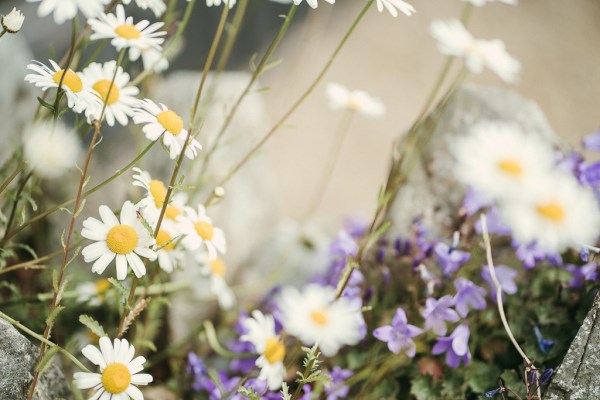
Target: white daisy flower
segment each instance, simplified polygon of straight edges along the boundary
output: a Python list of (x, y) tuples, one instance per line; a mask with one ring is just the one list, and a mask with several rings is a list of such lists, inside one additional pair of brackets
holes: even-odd
[(59, 121), (45, 121), (36, 122), (26, 126), (23, 133), (23, 158), (36, 175), (45, 178), (58, 178), (74, 168), (81, 152), (79, 143), (79, 139), (74, 131), (68, 129)]
[(104, 8), (111, 0), (27, 0), (27, 2), (41, 2), (41, 3), (38, 9), (38, 16), (44, 17), (52, 13), (55, 21), (59, 25), (64, 23), (65, 21), (74, 19), (77, 15), (78, 9), (88, 18), (96, 16), (103, 12)]
[(220, 257), (217, 257), (213, 260), (208, 259), (207, 254), (201, 254), (196, 258), (200, 264), (200, 272), (209, 279), (209, 283), (210, 291), (216, 296), (221, 309), (228, 310), (232, 308), (236, 303), (236, 299), (234, 293), (228, 285), (225, 278), (226, 272), (226, 265)]
[(157, 256), (155, 251), (150, 248), (156, 242), (137, 218), (135, 207), (130, 201), (126, 201), (122, 207), (119, 220), (107, 205), (100, 206), (99, 211), (102, 221), (91, 217), (87, 218), (83, 223), (81, 234), (83, 237), (97, 242), (87, 246), (81, 251), (85, 262), (95, 261), (92, 267), (92, 272), (102, 274), (109, 264), (116, 258), (117, 280), (125, 280), (127, 273), (127, 265), (130, 265), (136, 277), (141, 278), (146, 272), (145, 266), (139, 255), (154, 261)]
[(16, 9), (16, 7), (12, 7), (14, 8), (6, 15), (2, 16), (1, 20), (1, 24), (3, 29), (10, 33), (17, 33), (21, 28), (23, 24), (25, 18), (21, 11)]
[(36, 73), (26, 75), (24, 79), (45, 91), (51, 88), (57, 88), (62, 78), (62, 89), (66, 93), (68, 106), (76, 113), (80, 113), (88, 109), (92, 110), (96, 110), (102, 106), (102, 102), (97, 93), (83, 82), (79, 74), (70, 69), (65, 72), (55, 61), (49, 59), (52, 69), (37, 61), (27, 65), (28, 69)]
[[(134, 106), (138, 100), (135, 96), (139, 95), (139, 89), (134, 86), (127, 86), (130, 79), (130, 75), (119, 66), (115, 79), (107, 99), (108, 92), (115, 71), (116, 61), (112, 60), (103, 64), (97, 63), (92, 63), (81, 72), (81, 77), (85, 84), (95, 90), (100, 96), (102, 101), (106, 101), (105, 117), (108, 125), (113, 127), (115, 120), (125, 127), (128, 123), (128, 117), (132, 116)], [(101, 108), (95, 113), (87, 112), (86, 114), (96, 119), (100, 117)]]
[(143, 400), (143, 393), (134, 385), (146, 385), (153, 381), (151, 374), (140, 373), (146, 360), (142, 355), (134, 358), (135, 348), (125, 339), (114, 339), (113, 343), (105, 336), (99, 339), (99, 349), (92, 345), (85, 346), (82, 350), (82, 354), (100, 369), (100, 373), (78, 372), (74, 374), (74, 383), (80, 389), (95, 389), (95, 393), (89, 400), (126, 400), (130, 399)]
[[(134, 109), (133, 121), (137, 124), (144, 124), (143, 131), (148, 139), (154, 141), (158, 139), (162, 136), (162, 142), (169, 150), (170, 158), (174, 159), (179, 156), (185, 142), (189, 137), (187, 130), (183, 128), (184, 124), (182, 118), (163, 104), (158, 105), (148, 98), (139, 102), (139, 108)], [(193, 160), (197, 155), (198, 150), (203, 148), (197, 140), (191, 139), (186, 148), (185, 156)]]
[(456, 175), (464, 183), (471, 186), (485, 197), (492, 200), (505, 198), (512, 199), (520, 197), (527, 187), (544, 175), (554, 166), (554, 152), (550, 147), (535, 136), (525, 134), (517, 125), (494, 122), (483, 122), (474, 126), (468, 134), (455, 140), (450, 146), (456, 160)]
[(433, 37), (437, 40), (438, 48), (443, 54), (459, 57), (464, 57), (467, 68), (474, 73), (480, 73), (485, 68), (492, 70), (506, 82), (513, 82), (517, 79), (520, 68), (520, 63), (507, 53), (503, 42), (499, 40), (481, 40), (475, 39), (459, 20), (455, 19), (447, 21), (436, 20), (431, 23), (430, 31)]
[(386, 111), (385, 105), (378, 99), (361, 90), (350, 90), (341, 84), (335, 83), (329, 83), (326, 88), (326, 91), (330, 107), (335, 110), (340, 109), (349, 109), (360, 113), (366, 116), (375, 117), (380, 117), (384, 115)]
[(137, 60), (140, 56), (142, 51), (149, 48), (153, 48), (160, 51), (161, 45), (164, 41), (162, 36), (166, 35), (166, 31), (157, 31), (165, 24), (161, 21), (150, 25), (149, 21), (143, 20), (134, 25), (132, 17), (126, 17), (123, 5), (117, 5), (115, 14), (101, 14), (95, 19), (89, 19), (88, 23), (91, 27), (93, 32), (90, 36), (90, 40), (105, 39), (112, 39), (111, 44), (118, 50), (125, 48), (129, 48), (129, 57), (131, 61)]
[[(208, 7), (215, 6), (219, 6), (222, 4), (220, 3), (227, 4), (228, 4), (230, 9), (236, 4), (236, 0), (206, 0), (206, 3)], [(186, 0), (189, 2), (190, 2), (190, 0)]]
[(75, 289), (78, 295), (76, 300), (81, 303), (87, 303), (91, 306), (100, 306), (104, 302), (105, 298), (105, 294), (111, 286), (110, 282), (106, 279), (100, 279), (93, 282), (85, 282), (77, 285)]
[(144, 70), (152, 69), (155, 73), (159, 73), (168, 69), (169, 63), (167, 59), (162, 52), (151, 47), (150, 48), (142, 49), (141, 54)]
[[(314, 9), (318, 7), (318, 3), (317, 0), (306, 0), (306, 2), (310, 7)], [(293, 0), (293, 2), (295, 5), (299, 5), (304, 0)], [(335, 0), (324, 0), (327, 2), (331, 4), (335, 4)]]
[(416, 12), (415, 8), (410, 4), (402, 0), (377, 0), (377, 7), (379, 12), (383, 12), (384, 6), (393, 17), (398, 17), (398, 10), (399, 10), (406, 15), (409, 16)]
[(465, 0), (465, 1), (470, 3), (474, 5), (474, 6), (481, 7), (485, 5), (487, 3), (495, 2), (497, 1), (506, 4), (512, 5), (516, 5), (518, 4), (518, 0)]
[(257, 310), (252, 312), (252, 318), (246, 318), (241, 323), (248, 332), (239, 339), (252, 343), (260, 357), (256, 360), (255, 365), (261, 369), (258, 379), (267, 381), (269, 390), (273, 391), (280, 388), (285, 376), (286, 371), (283, 363), (286, 353), (285, 346), (275, 331), (275, 322), (271, 315), (266, 316), (261, 312)]
[[(153, 179), (149, 173), (136, 167), (132, 170), (138, 174), (133, 174), (133, 185), (140, 187), (146, 190), (145, 196), (135, 206), (140, 209), (144, 218), (148, 221), (150, 225), (155, 225), (160, 215), (167, 193), (167, 189), (163, 181), (159, 180)], [(169, 210), (165, 210), (166, 214)]]
[[(157, 19), (164, 13), (166, 9), (166, 5), (163, 0), (135, 0), (136, 5), (140, 8), (145, 10), (149, 8), (155, 15)], [(123, 0), (123, 4), (128, 5), (132, 0)]]
[(182, 264), (185, 255), (178, 244), (178, 240), (180, 235), (176, 224), (167, 219), (163, 219), (157, 235), (155, 249), (157, 253), (159, 266), (166, 272), (170, 273), (178, 266)]
[(500, 205), (505, 224), (510, 227), (514, 238), (521, 243), (525, 244), (535, 242), (539, 248), (548, 252), (561, 252), (570, 247), (578, 249), (584, 244), (596, 242), (600, 233), (600, 212), (597, 201), (592, 191), (579, 185), (575, 178), (560, 171), (548, 171), (547, 175), (531, 183), (517, 201), (507, 201)]
[(217, 257), (217, 253), (225, 254), (226, 248), (225, 234), (221, 229), (214, 227), (210, 218), (206, 214), (205, 206), (198, 205), (197, 212), (191, 207), (185, 207), (183, 216), (178, 217), (180, 224), (180, 231), (184, 236), (181, 243), (190, 251), (194, 251), (198, 249), (204, 244), (208, 253), (209, 260), (215, 260)]
[(302, 292), (293, 287), (285, 287), (281, 292), (278, 299), (278, 305), (282, 315), (282, 323), (286, 332), (296, 337), (307, 346), (312, 346), (316, 343), (325, 356), (332, 357), (345, 345), (353, 345), (359, 342), (362, 336), (362, 327), (364, 323), (360, 309), (347, 298), (343, 297), (333, 301), (335, 292), (333, 288), (312, 284), (305, 287)]

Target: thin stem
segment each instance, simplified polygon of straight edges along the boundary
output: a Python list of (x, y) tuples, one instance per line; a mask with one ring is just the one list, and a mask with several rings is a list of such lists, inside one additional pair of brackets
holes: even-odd
[[(54, 252), (42, 257), (12, 265), (9, 267), (0, 270), (0, 275), (19, 269), (44, 269), (46, 266), (35, 265), (41, 262), (48, 260), (58, 255), (63, 253), (63, 250), (58, 250)], [(82, 241), (79, 241), (73, 244), (76, 245)]]
[(65, 349), (52, 342), (43, 336), (38, 334), (32, 330), (27, 327), (23, 325), (18, 321), (12, 318), (0, 311), (0, 317), (14, 326), (38, 340), (46, 345), (50, 347), (55, 347), (66, 356), (70, 360), (82, 370), (86, 372), (91, 372), (88, 368), (81, 363), (76, 357)]
[(240, 105), (253, 86), (257, 79), (263, 72), (271, 57), (283, 38), (289, 27), (294, 17), (297, 10), (297, 5), (292, 5), (279, 31), (271, 44), (256, 67), (248, 83), (241, 94), (238, 98), (226, 117), (224, 122), (205, 156), (200, 173), (200, 179), (206, 173), (212, 157), (222, 140), (226, 131), (230, 124)]
[(236, 10), (231, 23), (226, 29), (227, 37), (218, 61), (216, 67), (217, 72), (223, 72), (232, 52), (233, 48), (239, 33), (242, 22), (246, 13), (249, 0), (240, 0), (236, 5)]
[(7, 30), (5, 29), (3, 29), (1, 33), (0, 31), (0, 38), (6, 34)]
[(77, 18), (72, 18), (72, 29), (70, 46), (68, 50), (67, 57), (67, 61), (60, 78), (57, 89), (56, 97), (54, 103), (54, 112), (53, 117), (56, 122), (60, 114), (60, 102), (64, 93), (63, 89), (62, 91), (63, 82), (72, 62), (76, 44)]
[[(375, 0), (369, 0), (363, 8), (348, 30), (319, 74), (308, 88), (292, 106), (260, 140), (257, 144), (253, 146), (250, 150), (227, 174), (215, 187), (223, 186), (232, 178), (235, 173), (251, 159), (274, 134), (280, 127), (284, 125), (287, 120), (308, 97), (320, 82), (328, 71), (342, 49)], [(213, 190), (209, 198), (206, 200), (205, 205), (209, 206), (215, 198), (215, 191)]]
[(25, 164), (21, 163), (17, 167), (9, 177), (7, 177), (0, 187), (0, 193), (1, 195), (4, 191), (21, 171), (23, 171)]
[(306, 218), (312, 216), (318, 209), (325, 196), (329, 183), (333, 175), (334, 170), (350, 126), (355, 114), (354, 110), (349, 109), (345, 112), (337, 130), (334, 139), (333, 146), (330, 153), (326, 167), (323, 173), (312, 201), (306, 213)]
[(132, 283), (127, 301), (120, 319), (119, 324), (116, 331), (116, 337), (121, 338), (124, 333), (124, 325), (125, 319), (127, 315), (127, 305), (132, 305), (134, 299), (137, 286), (140, 280), (138, 277), (134, 277)]
[(26, 176), (22, 178), (18, 188), (15, 194), (15, 197), (9, 218), (5, 228), (5, 232), (4, 236), (2, 240), (3, 244), (6, 240), (6, 237), (11, 228), (12, 224), (13, 224), (21, 194), (25, 187), (27, 182), (31, 178), (33, 171), (30, 171)]

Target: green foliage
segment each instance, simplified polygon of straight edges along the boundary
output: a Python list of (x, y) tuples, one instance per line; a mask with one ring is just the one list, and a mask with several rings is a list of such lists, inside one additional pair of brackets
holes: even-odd
[(239, 393), (246, 397), (250, 400), (261, 400), (261, 399), (260, 395), (255, 392), (253, 388), (240, 387), (238, 390), (238, 394)]
[(417, 400), (437, 400), (441, 398), (441, 385), (437, 382), (435, 382), (431, 376), (427, 375), (419, 375), (412, 380), (410, 392)]
[(100, 323), (88, 315), (83, 314), (79, 316), (79, 322), (86, 326), (92, 332), (99, 337), (106, 336), (106, 334), (103, 328)]
[(497, 381), (501, 371), (496, 365), (489, 363), (485, 363), (478, 361), (473, 361), (467, 370), (466, 377), (468, 386), (476, 393), (483, 393), (489, 390), (495, 386), (497, 386)]

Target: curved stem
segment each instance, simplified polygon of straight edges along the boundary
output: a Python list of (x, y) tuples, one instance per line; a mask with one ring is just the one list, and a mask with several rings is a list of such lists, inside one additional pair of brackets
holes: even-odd
[[(347, 41), (361, 21), (372, 4), (375, 0), (369, 0), (363, 8), (346, 33), (321, 71), (312, 83), (291, 107), (276, 123), (248, 152), (227, 174), (215, 187), (219, 187), (225, 185), (241, 167), (245, 165), (262, 147), (287, 120), (297, 109), (312, 92), (320, 82), (328, 71)], [(204, 204), (208, 207), (216, 197), (214, 189), (209, 197)]]
[(9, 218), (5, 228), (5, 233), (1, 243), (5, 244), (7, 235), (10, 230), (16, 214), (16, 210), (21, 196), (21, 194), (25, 187), (27, 182), (31, 177), (34, 171), (30, 171), (26, 176), (22, 178), (18, 188), (15, 194), (15, 197)]
[(25, 164), (21, 164), (17, 166), (17, 167), (9, 177), (7, 177), (0, 187), (0, 193), (1, 195), (4, 191), (10, 184), (19, 173), (23, 171)]

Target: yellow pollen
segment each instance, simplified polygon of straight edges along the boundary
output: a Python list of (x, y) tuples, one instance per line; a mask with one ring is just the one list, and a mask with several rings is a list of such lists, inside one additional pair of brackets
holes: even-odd
[(115, 33), (120, 36), (126, 39), (138, 39), (142, 36), (141, 35), (140, 31), (134, 26), (129, 24), (123, 24), (119, 26), (115, 29)]
[(76, 93), (80, 92), (83, 88), (83, 84), (79, 76), (71, 70), (63, 71), (65, 70), (58, 70), (53, 76), (53, 80), (58, 86), (63, 75), (65, 75), (63, 79), (62, 85), (68, 87), (71, 91)]
[(159, 180), (151, 180), (149, 184), (149, 190), (153, 198), (156, 208), (162, 208), (164, 201), (166, 197), (167, 190), (163, 182)]
[(111, 251), (117, 254), (127, 254), (132, 252), (136, 247), (138, 243), (138, 236), (134, 228), (128, 225), (117, 225), (110, 229), (107, 235), (107, 245)]
[(351, 110), (357, 111), (361, 109), (362, 108), (362, 104), (359, 103), (354, 97), (350, 96), (347, 101), (347, 104), (348, 108), (353, 109)]
[(96, 288), (97, 294), (101, 294), (110, 288), (110, 284), (108, 280), (106, 279), (100, 279), (95, 282), (95, 286)]
[(210, 241), (212, 239), (214, 231), (213, 225), (209, 223), (204, 221), (198, 221), (195, 225), (195, 230), (200, 237), (204, 240)]
[(164, 129), (174, 135), (178, 135), (182, 131), (183, 127), (183, 121), (181, 117), (174, 112), (170, 110), (165, 110), (157, 115), (157, 119)]
[(270, 364), (274, 364), (283, 361), (286, 353), (285, 346), (280, 341), (275, 338), (268, 338), (266, 341), (266, 345), (263, 354), (266, 358)]
[(101, 379), (104, 389), (108, 392), (112, 394), (119, 394), (125, 391), (128, 387), (131, 382), (131, 374), (128, 368), (124, 364), (120, 363), (111, 363), (103, 370)]
[(213, 274), (223, 277), (225, 276), (225, 272), (226, 270), (225, 265), (221, 258), (216, 259), (210, 263), (210, 267)]
[(310, 316), (313, 321), (314, 322), (318, 325), (323, 326), (327, 324), (328, 319), (325, 313), (322, 311), (316, 310), (318, 311), (313, 311)]
[(538, 205), (535, 210), (543, 217), (554, 222), (561, 222), (565, 217), (565, 211), (563, 207), (559, 204), (554, 202), (549, 202), (549, 203)]
[(160, 229), (158, 233), (156, 238), (156, 242), (157, 246), (161, 248), (163, 250), (168, 251), (172, 250), (175, 246), (175, 243), (171, 240), (173, 240), (172, 236), (164, 230)]
[(172, 220), (175, 220), (177, 216), (181, 214), (181, 210), (178, 208), (174, 206), (170, 205), (168, 205), (165, 212), (165, 216), (168, 218)]
[[(119, 90), (116, 84), (113, 84), (111, 89), (111, 80), (99, 80), (93, 85), (93, 89), (100, 94), (102, 100), (106, 102), (107, 106), (115, 103), (118, 101), (120, 94)], [(110, 87), (110, 94), (107, 99), (106, 101), (109, 90)]]
[(521, 176), (523, 173), (523, 169), (521, 165), (518, 161), (507, 159), (509, 160), (504, 160), (499, 162), (498, 164), (498, 168), (504, 172), (510, 175), (515, 176)]

